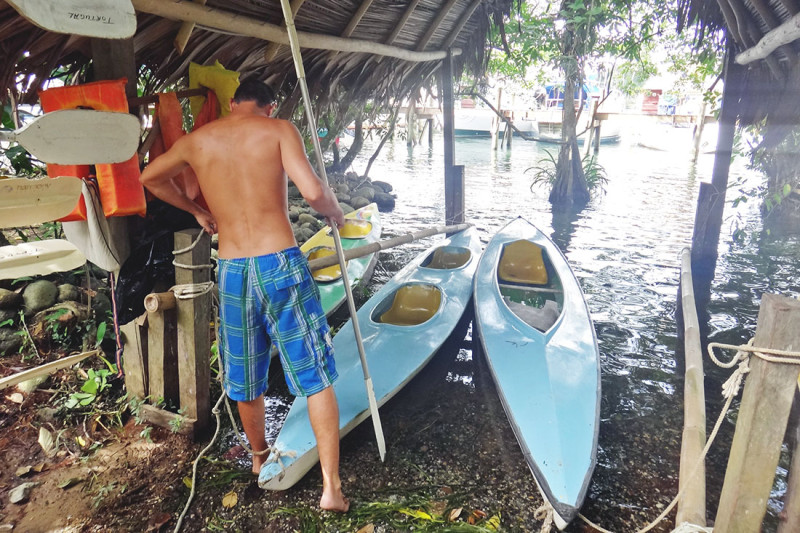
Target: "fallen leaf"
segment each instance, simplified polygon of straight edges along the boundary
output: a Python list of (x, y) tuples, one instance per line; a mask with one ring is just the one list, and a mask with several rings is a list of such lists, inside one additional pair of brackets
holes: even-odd
[(228, 508), (232, 508), (237, 504), (238, 500), (238, 496), (234, 491), (230, 491), (223, 497), (222, 502), (223, 507)]
[(84, 446), (85, 448), (87, 444), (85, 440), (81, 435), (75, 437), (76, 442), (83, 448)]
[(415, 518), (427, 520), (432, 520), (431, 516), (423, 511), (419, 510), (415, 510), (407, 508), (399, 509), (399, 512)]
[(470, 515), (467, 520), (467, 521), (470, 525), (474, 525), (475, 523), (475, 519), (474, 515)]
[(491, 530), (498, 531), (500, 527), (500, 516), (498, 515), (493, 515), (487, 522), (486, 527)]
[(449, 515), (449, 521), (454, 521), (458, 519), (462, 512), (463, 509), (464, 508), (460, 507), (452, 510), (451, 511)]
[(68, 478), (60, 482), (57, 486), (62, 489), (66, 489), (71, 487), (85, 480), (81, 479), (83, 478), (74, 477), (72, 478)]
[(51, 432), (44, 427), (40, 427), (38, 441), (43, 450), (48, 457), (51, 457), (56, 454), (57, 450), (53, 436)]
[(33, 488), (41, 484), (38, 482), (29, 482), (18, 486), (13, 489), (9, 492), (9, 501), (16, 504), (18, 503), (22, 503), (27, 500)]
[(375, 528), (374, 524), (371, 523), (366, 525), (357, 531), (357, 533), (374, 533)]
[(45, 463), (40, 463), (32, 467), (33, 470), (38, 473), (42, 472), (42, 471), (45, 467), (46, 466)]
[(188, 476), (183, 478), (183, 482), (186, 487), (190, 489), (192, 489), (192, 484), (193, 486), (192, 479)]
[(24, 396), (20, 393), (16, 392), (18, 393), (13, 393), (6, 397), (9, 401), (19, 404), (22, 404), (24, 401)]
[(26, 475), (31, 472), (32, 468), (30, 465), (26, 466), (18, 467), (14, 474), (18, 477), (22, 477)]
[(483, 519), (487, 517), (487, 513), (481, 510), (477, 510), (477, 509), (473, 511), (473, 515), (477, 518), (475, 519)]
[(147, 528), (144, 533), (151, 533), (160, 531), (169, 521), (171, 517), (170, 513), (160, 513), (153, 516), (148, 520)]
[(431, 510), (434, 515), (442, 515), (447, 508), (448, 504), (446, 501), (432, 501), (431, 504)]

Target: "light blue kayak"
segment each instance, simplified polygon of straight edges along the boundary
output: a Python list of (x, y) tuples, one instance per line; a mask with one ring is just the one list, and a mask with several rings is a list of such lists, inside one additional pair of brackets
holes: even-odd
[(491, 239), (480, 261), (474, 283), (476, 332), (506, 413), (541, 493), (554, 507), (556, 524), (561, 530), (576, 516), (585, 496), (596, 461), (600, 399), (600, 374), (599, 351), (592, 321), (579, 284), (563, 255), (555, 244), (534, 226), (521, 217), (509, 223)]
[[(391, 398), (424, 367), (456, 327), (471, 297), (473, 276), (476, 270), (482, 246), (475, 228), (468, 228), (419, 255), (401, 270), (360, 308), (358, 318), (365, 352), (378, 406), (383, 405)], [(292, 486), (319, 461), (316, 443), (308, 417), (306, 398), (296, 398), (274, 445), (280, 453), (280, 461), (272, 454), (260, 472), (259, 487), (272, 490), (284, 490)], [(351, 321), (347, 321), (334, 338), (335, 361), (339, 377), (334, 386), (340, 411), (340, 439), (370, 415), (364, 379)]]

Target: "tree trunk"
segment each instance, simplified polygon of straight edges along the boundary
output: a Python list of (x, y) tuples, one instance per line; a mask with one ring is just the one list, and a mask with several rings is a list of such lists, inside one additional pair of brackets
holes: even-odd
[(396, 123), (397, 116), (399, 111), (399, 105), (392, 114), (390, 120), (390, 124), (388, 129), (372, 156), (370, 158), (367, 166), (364, 173), (364, 178), (368, 177), (371, 167), (377, 157), (385, 144), (389, 138), (393, 137)]
[(344, 172), (352, 163), (362, 148), (364, 139), (363, 130), (363, 116), (359, 114), (359, 115), (355, 120), (354, 140), (350, 148), (346, 154), (337, 165), (332, 165), (326, 171), (333, 173)]
[(563, 102), (562, 129), (562, 143), (557, 162), (556, 177), (549, 199), (552, 204), (560, 204), (584, 206), (590, 199), (588, 187), (583, 170), (577, 139), (576, 128), (577, 121), (574, 104), (574, 93), (579, 84), (579, 76), (577, 64), (573, 58), (568, 58), (565, 62), (565, 86)]

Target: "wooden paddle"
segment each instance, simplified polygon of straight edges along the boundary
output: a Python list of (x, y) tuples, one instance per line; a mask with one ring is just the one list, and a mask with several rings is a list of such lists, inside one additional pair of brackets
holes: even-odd
[[(338, 229), (335, 224), (331, 224), (336, 249), (342, 274), (342, 279), (344, 286), (361, 363), (369, 405), (370, 414), (372, 419), (381, 461), (385, 458), (386, 447), (373, 386), (369, 371), (358, 322), (357, 313), (347, 273), (345, 258)], [(281, 0), (281, 5), (285, 20), (293, 58), (301, 90), (319, 172), (325, 185), (328, 186), (328, 180), (318, 136), (316, 122), (312, 108), (312, 101), (308, 91), (299, 43), (289, 0)]]
[[(360, 257), (383, 250), (384, 250), (431, 236), (444, 233), (456, 233), (469, 228), (472, 224), (458, 224), (447, 226), (437, 226), (416, 232), (402, 235), (388, 239), (349, 249), (344, 251), (344, 259), (348, 260)], [(331, 255), (324, 257), (309, 261), (309, 268), (313, 271), (338, 264), (339, 261), (337, 256)]]
[(136, 117), (127, 113), (86, 110), (59, 110), (38, 117), (18, 131), (0, 130), (0, 141), (16, 141), (38, 159), (48, 163), (56, 163), (66, 165), (112, 163), (116, 163), (128, 160), (135, 154), (139, 143), (140, 125)]
[(109, 39), (121, 39), (133, 36), (137, 27), (135, 10), (130, 0), (6, 0), (10, 5), (25, 18), (38, 27), (54, 32)]

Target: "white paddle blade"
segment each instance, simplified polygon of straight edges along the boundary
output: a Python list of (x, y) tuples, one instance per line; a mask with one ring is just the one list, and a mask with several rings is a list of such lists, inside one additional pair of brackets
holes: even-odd
[(382, 428), (382, 424), (378, 412), (378, 408), (371, 377), (365, 378), (365, 385), (367, 390), (370, 412), (376, 437), (380, 458), (383, 463), (385, 458), (386, 448), (385, 440)]
[(0, 247), (0, 280), (20, 278), (26, 276), (37, 276), (72, 270), (81, 266), (86, 262), (85, 256), (71, 243), (65, 240), (54, 239), (50, 240), (36, 241)]
[(133, 36), (136, 30), (136, 16), (131, 0), (7, 0), (9, 4), (25, 18), (38, 27), (54, 32), (109, 39), (121, 39)]
[(0, 228), (18, 227), (22, 226), (35, 225), (61, 218), (67, 215), (75, 208), (82, 192), (82, 183), (79, 178), (62, 176), (55, 178), (28, 179), (24, 178), (12, 178), (0, 179)]
[(127, 113), (86, 110), (60, 110), (43, 115), (16, 132), (15, 140), (37, 158), (44, 162), (68, 165), (114, 163), (126, 161), (134, 155), (139, 145), (140, 125), (136, 117)]

